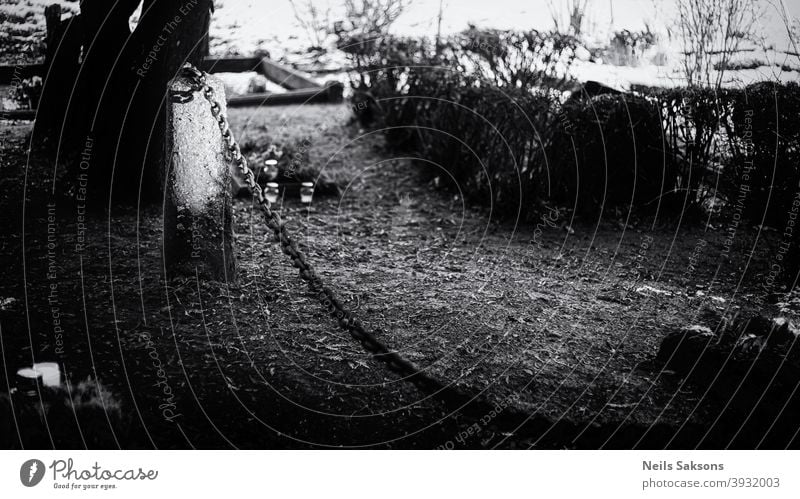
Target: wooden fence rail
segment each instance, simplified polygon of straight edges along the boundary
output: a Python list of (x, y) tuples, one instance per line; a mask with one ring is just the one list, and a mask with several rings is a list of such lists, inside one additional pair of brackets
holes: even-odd
[[(342, 100), (343, 87), (341, 83), (330, 81), (321, 86), (307, 74), (263, 57), (205, 57), (201, 69), (210, 73), (255, 71), (271, 81), (287, 89), (285, 93), (254, 93), (228, 97), (227, 101), (230, 107), (261, 106), (313, 103), (338, 102)], [(0, 65), (0, 84), (12, 85), (17, 84), (22, 80), (34, 76), (44, 76), (48, 70), (45, 64), (17, 64), (13, 65)], [(0, 110), (0, 117), (7, 119), (35, 119), (36, 109), (23, 109), (21, 110)]]

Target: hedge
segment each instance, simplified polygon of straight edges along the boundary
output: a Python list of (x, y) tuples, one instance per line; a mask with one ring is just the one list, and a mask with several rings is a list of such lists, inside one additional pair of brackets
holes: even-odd
[[(370, 102), (368, 118), (382, 127), (391, 146), (414, 151), (421, 157), (442, 167), (470, 200), (491, 206), (497, 214), (533, 218), (543, 205), (559, 205), (585, 214), (631, 208), (671, 216), (685, 215), (688, 211), (731, 206), (741, 193), (744, 180), (748, 194), (743, 213), (755, 222), (782, 223), (797, 191), (800, 174), (800, 96), (797, 83), (758, 83), (743, 88), (714, 91), (703, 89), (644, 90), (625, 94), (563, 97), (563, 84), (554, 89), (541, 85), (505, 85), (465, 71), (457, 54), (466, 42), (457, 39), (435, 56), (426, 44), (403, 42), (402, 49), (384, 53), (373, 66), (360, 68), (370, 78), (361, 78), (357, 98)], [(540, 75), (536, 81), (566, 81)], [(381, 42), (380, 47), (392, 46), (391, 40)], [(550, 59), (546, 71), (556, 67)]]

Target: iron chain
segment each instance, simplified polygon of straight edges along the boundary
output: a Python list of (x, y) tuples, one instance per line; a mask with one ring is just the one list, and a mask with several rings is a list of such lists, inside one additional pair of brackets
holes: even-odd
[(442, 399), (449, 404), (465, 405), (471, 401), (471, 397), (427, 374), (397, 352), (390, 349), (365, 328), (359, 319), (355, 318), (343, 305), (331, 288), (326, 286), (315, 272), (303, 253), (299, 251), (279, 214), (271, 209), (271, 204), (256, 181), (255, 176), (233, 135), (226, 117), (219, 102), (215, 98), (214, 89), (209, 85), (205, 74), (192, 66), (185, 65), (182, 73), (192, 81), (191, 89), (186, 92), (173, 92), (172, 100), (176, 102), (187, 102), (195, 92), (200, 92), (209, 103), (212, 114), (217, 122), (228, 152), (244, 178), (260, 207), (267, 225), (281, 246), (282, 252), (289, 257), (293, 266), (297, 268), (300, 276), (308, 285), (326, 312), (336, 319), (340, 328), (348, 332), (369, 354), (386, 365), (388, 369), (412, 384), (423, 393)]
[[(192, 82), (188, 91), (172, 91), (170, 98), (175, 102), (187, 102), (193, 99), (195, 93), (200, 92), (209, 103), (212, 114), (217, 122), (227, 150), (252, 192), (262, 211), (266, 224), (280, 244), (282, 252), (287, 255), (303, 280), (315, 294), (323, 309), (336, 319), (340, 328), (346, 331), (374, 358), (385, 364), (389, 370), (413, 385), (423, 393), (442, 401), (451, 412), (460, 414), (475, 424), (492, 427), (494, 431), (514, 433), (518, 436), (529, 435), (541, 438), (552, 431), (564, 439), (568, 434), (577, 437), (595, 434), (592, 428), (580, 426), (565, 419), (554, 421), (546, 416), (509, 407), (509, 399), (499, 403), (492, 403), (476, 395), (468, 394), (425, 373), (404, 357), (384, 344), (345, 308), (332, 289), (324, 284), (293, 240), (279, 214), (272, 210), (270, 203), (264, 194), (232, 134), (228, 121), (204, 73), (187, 63), (182, 69), (183, 73)], [(598, 432), (603, 439), (602, 432)]]

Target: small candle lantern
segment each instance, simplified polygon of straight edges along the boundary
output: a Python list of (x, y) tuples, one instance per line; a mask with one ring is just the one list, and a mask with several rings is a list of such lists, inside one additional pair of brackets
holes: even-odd
[(31, 368), (18, 369), (16, 376), (16, 387), (19, 393), (25, 396), (32, 397), (37, 396), (43, 385), (43, 374), (35, 369)]
[(278, 183), (274, 182), (267, 182), (266, 186), (265, 195), (266, 199), (272, 204), (277, 202), (279, 194), (279, 188)]
[(301, 202), (305, 204), (310, 204), (312, 200), (314, 189), (314, 182), (303, 182), (301, 185), (300, 194)]
[(58, 364), (54, 362), (44, 362), (42, 363), (35, 363), (32, 367), (42, 375), (42, 383), (47, 387), (58, 387), (61, 383), (60, 368)]
[(61, 382), (60, 369), (58, 364), (53, 362), (45, 362), (43, 363), (35, 363), (32, 367), (19, 369), (16, 376), (17, 389), (21, 393), (28, 396), (35, 396), (42, 387), (49, 387), (54, 388), (60, 386)]
[(278, 161), (275, 159), (269, 159), (264, 162), (263, 172), (265, 180), (271, 181), (277, 178), (279, 172), (278, 167)]

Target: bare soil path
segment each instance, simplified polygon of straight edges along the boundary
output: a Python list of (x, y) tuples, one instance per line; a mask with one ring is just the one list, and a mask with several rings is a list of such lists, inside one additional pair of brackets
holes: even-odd
[[(365, 133), (348, 124), (344, 105), (230, 110), (235, 135), (256, 155), (271, 141), (301, 149), (310, 165), (341, 185), (341, 196), (317, 196), (308, 210), (295, 199), (283, 200), (283, 216), (318, 272), (382, 340), (431, 373), (498, 404), (511, 406), (553, 422), (569, 421), (585, 442), (551, 431), (514, 435), (511, 428), (494, 428), (451, 418), (436, 401), (427, 399), (372, 360), (322, 312), (286, 262), (247, 199), (235, 202), (238, 272), (227, 283), (207, 282), (192, 277), (164, 282), (160, 248), (161, 218), (158, 207), (115, 209), (109, 214), (89, 213), (85, 232), (78, 227), (78, 202), (66, 196), (48, 194), (54, 168), (36, 154), (25, 156), (24, 127), (11, 127), (4, 138), (2, 202), (2, 299), (12, 298), (1, 315), (5, 379), (33, 359), (61, 361), (71, 379), (98, 378), (122, 400), (130, 420), (108, 432), (110, 446), (175, 447), (481, 447), (664, 446), (678, 430), (711, 420), (723, 404), (693, 391), (669, 373), (647, 367), (665, 333), (685, 325), (704, 322), (711, 310), (760, 309), (759, 285), (766, 276), (772, 244), (751, 227), (742, 227), (728, 259), (720, 258), (724, 238), (721, 223), (713, 229), (621, 216), (600, 220), (574, 220), (564, 211), (535, 226), (494, 221), (490, 210), (468, 207), (459, 193), (436, 188), (437, 167), (387, 154), (378, 133)], [(626, 436), (629, 426), (648, 428), (655, 425), (669, 429), (654, 441), (635, 432)], [(57, 338), (51, 296), (55, 288), (62, 337)], [(78, 235), (87, 237), (82, 251), (77, 249)], [(174, 401), (176, 418), (164, 411)]]

